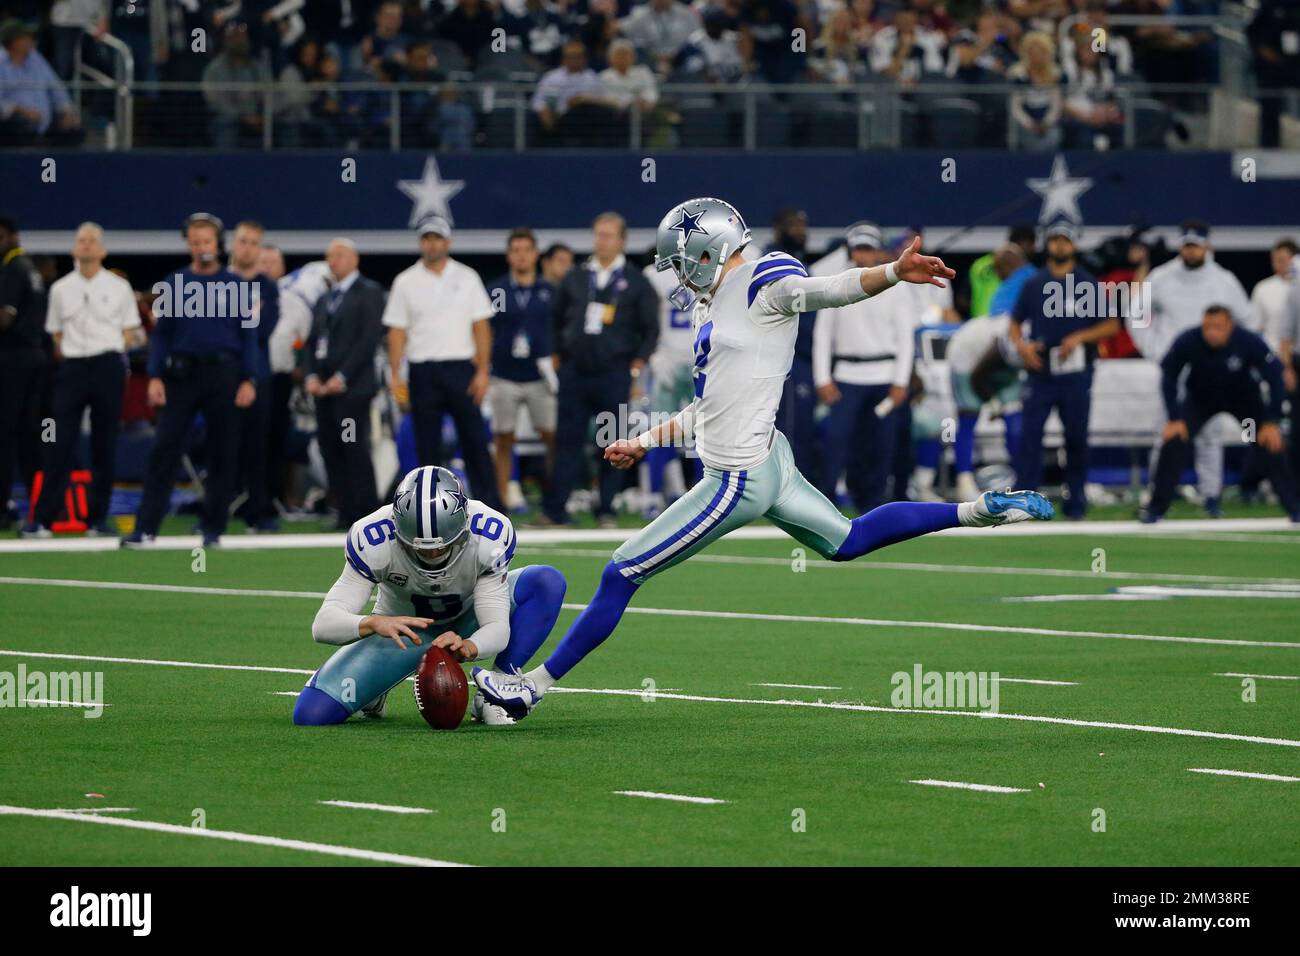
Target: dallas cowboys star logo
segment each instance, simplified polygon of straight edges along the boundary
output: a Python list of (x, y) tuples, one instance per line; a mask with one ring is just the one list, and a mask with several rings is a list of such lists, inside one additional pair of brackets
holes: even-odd
[(449, 510), (451, 514), (457, 511), (464, 511), (467, 501), (466, 497), (460, 490), (452, 490), (449, 494), (451, 498), (455, 503), (455, 507)]
[(1061, 217), (1078, 224), (1083, 220), (1078, 201), (1083, 194), (1093, 187), (1093, 179), (1086, 177), (1071, 177), (1064, 157), (1058, 154), (1055, 158), (1048, 179), (1034, 178), (1026, 181), (1027, 186), (1044, 200), (1039, 217), (1039, 224), (1052, 222)]
[(408, 224), (412, 229), (433, 216), (439, 216), (447, 220), (448, 224), (455, 225), (449, 205), (450, 200), (466, 187), (464, 180), (443, 180), (435, 158), (431, 156), (426, 159), (420, 180), (400, 180), (396, 185), (400, 191), (413, 201), (413, 205)]
[(680, 211), (678, 221), (669, 227), (682, 232), (682, 242), (687, 242), (693, 233), (708, 234), (707, 230), (699, 226), (699, 219), (703, 216), (703, 211), (692, 216), (684, 209)]

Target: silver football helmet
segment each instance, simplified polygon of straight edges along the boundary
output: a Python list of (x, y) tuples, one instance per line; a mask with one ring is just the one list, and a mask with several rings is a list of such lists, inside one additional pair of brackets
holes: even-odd
[(421, 466), (408, 473), (396, 489), (393, 501), (393, 516), (398, 540), (415, 559), (417, 566), (427, 578), (441, 577), (464, 552), (470, 539), (469, 528), (468, 499), (458, 478), (449, 469), (433, 466)]
[(658, 227), (656, 239), (656, 269), (662, 272), (672, 267), (681, 284), (668, 298), (675, 308), (686, 310), (696, 295), (712, 293), (720, 280), (723, 267), (728, 257), (745, 247), (751, 240), (751, 234), (742, 216), (734, 206), (720, 199), (704, 197), (689, 200), (674, 207), (665, 215)]

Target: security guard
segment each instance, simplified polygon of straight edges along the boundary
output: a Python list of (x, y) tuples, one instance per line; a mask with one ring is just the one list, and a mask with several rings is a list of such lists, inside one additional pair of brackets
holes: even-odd
[(1162, 361), (1162, 389), (1168, 417), (1154, 478), (1150, 503), (1139, 517), (1148, 524), (1159, 520), (1166, 512), (1174, 496), (1178, 479), (1191, 462), (1191, 443), (1204, 424), (1214, 415), (1225, 412), (1237, 418), (1247, 428), (1252, 422), (1265, 473), (1293, 522), (1300, 522), (1300, 507), (1293, 478), (1284, 456), (1284, 441), (1280, 425), (1284, 390), (1282, 364), (1260, 336), (1235, 324), (1227, 306), (1211, 305), (1205, 312), (1200, 326), (1180, 334)]
[(237, 409), (247, 408), (255, 401), (259, 359), (257, 326), (258, 283), (241, 279), (221, 265), (223, 226), (217, 217), (198, 212), (187, 219), (183, 228), (192, 264), (153, 287), (158, 294), (154, 307), (156, 322), (150, 348), (148, 396), (151, 405), (161, 408), (154, 445), (151, 449), (134, 532), (121, 540), (124, 548), (152, 545), (168, 506), (177, 466), (185, 450), (195, 418), (202, 412), (206, 428), (207, 476), (200, 528), (205, 546), (216, 546), (225, 528), (237, 473), (239, 441)]
[(1016, 469), (1018, 485), (1033, 490), (1041, 484), (1044, 427), (1053, 408), (1058, 411), (1065, 433), (1067, 500), (1063, 509), (1068, 519), (1081, 520), (1086, 512), (1085, 486), (1088, 461), (1088, 434), (1093, 363), (1097, 342), (1118, 332), (1119, 319), (1103, 315), (1107, 303), (1095, 276), (1076, 265), (1076, 225), (1060, 219), (1045, 229), (1047, 263), (1026, 281), (1012, 310), (1008, 332), (1027, 372), (1023, 392), (1023, 430)]
[(0, 528), (11, 524), (8, 503), (15, 465), (20, 469), (22, 482), (30, 489), (35, 473), (39, 466), (41, 401), (40, 380), (47, 361), (42, 338), (47, 299), (43, 280), (21, 246), (16, 220), (0, 216)]
[(44, 479), (32, 522), (21, 530), (22, 537), (46, 538), (60, 510), (68, 477), (80, 442), (82, 415), (89, 409), (92, 477), (86, 519), (89, 536), (117, 534), (107, 522), (125, 380), (124, 352), (145, 342), (134, 292), (127, 281), (102, 267), (106, 253), (101, 226), (87, 221), (77, 229), (72, 252), (77, 268), (51, 285), (45, 330), (53, 336), (60, 362), (56, 373), (53, 412), (55, 432), (45, 447)]
[[(544, 502), (546, 523), (567, 524), (566, 503), (583, 470), (588, 430), (594, 416), (611, 415), (626, 422), (618, 412), (627, 405), (658, 340), (658, 294), (638, 269), (629, 267), (624, 254), (626, 223), (618, 213), (605, 212), (593, 221), (593, 255), (583, 267), (571, 270), (557, 290), (553, 309), (559, 370), (558, 416), (555, 469)], [(596, 514), (603, 526), (614, 525), (612, 502), (623, 477), (602, 459), (600, 463), (600, 499)]]

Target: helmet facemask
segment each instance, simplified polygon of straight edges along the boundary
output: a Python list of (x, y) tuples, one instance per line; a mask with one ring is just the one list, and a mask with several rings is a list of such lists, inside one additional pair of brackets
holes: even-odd
[(671, 267), (679, 280), (679, 284), (667, 297), (670, 304), (679, 311), (688, 311), (700, 296), (712, 294), (719, 282), (729, 253), (727, 244), (723, 243), (717, 262), (712, 261), (710, 253), (705, 249), (698, 258), (689, 257), (685, 250), (685, 237), (679, 237), (677, 254), (668, 259), (656, 263), (657, 271), (663, 271)]

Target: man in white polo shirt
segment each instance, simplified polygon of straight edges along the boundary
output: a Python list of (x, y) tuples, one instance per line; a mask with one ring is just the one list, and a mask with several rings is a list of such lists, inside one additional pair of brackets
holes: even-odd
[(86, 221), (76, 231), (72, 253), (77, 268), (51, 285), (45, 329), (53, 337), (60, 362), (56, 374), (53, 410), (55, 429), (53, 440), (45, 444), (43, 485), (32, 522), (22, 529), (23, 537), (47, 537), (62, 507), (64, 493), (80, 437), (80, 426), (85, 409), (90, 408), (92, 481), (87, 508), (88, 534), (115, 534), (106, 521), (112, 488), (114, 459), (122, 405), (125, 374), (124, 351), (144, 341), (134, 292), (127, 281), (103, 268), (106, 253), (101, 226)]
[(388, 334), (390, 385), (400, 406), (411, 408), (420, 465), (447, 465), (441, 439), (443, 414), (451, 414), (473, 496), (493, 509), (504, 510), (496, 488), (488, 446), (488, 436), (479, 407), (489, 386), (492, 304), (476, 271), (450, 257), (451, 227), (445, 219), (434, 216), (417, 227), (422, 258), (394, 279), (383, 318)]

